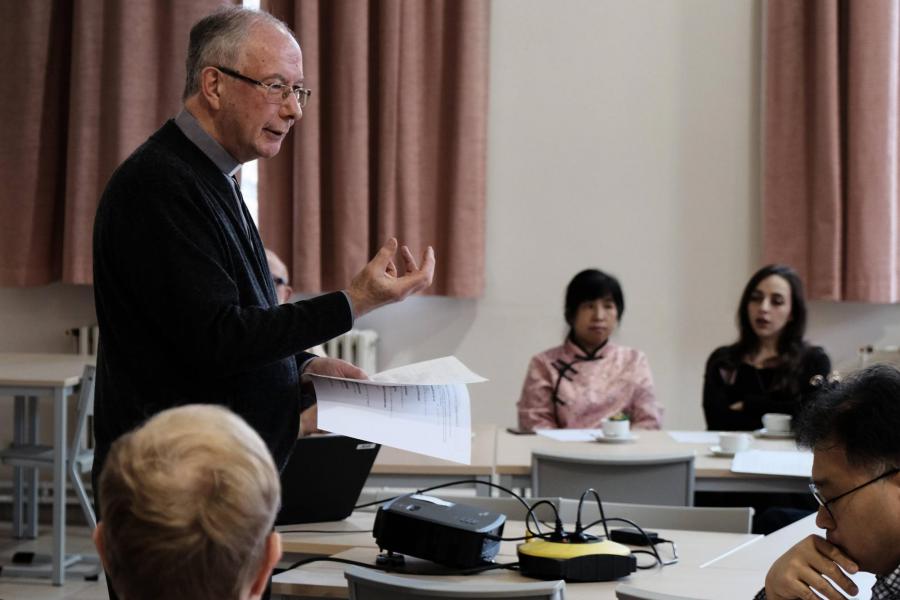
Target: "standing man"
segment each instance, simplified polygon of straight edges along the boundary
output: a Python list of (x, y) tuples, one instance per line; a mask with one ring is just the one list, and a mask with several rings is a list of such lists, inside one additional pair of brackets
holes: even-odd
[(777, 600), (814, 597), (811, 588), (826, 598), (840, 600), (844, 598), (835, 587), (854, 597), (858, 592), (857, 587), (841, 570), (851, 574), (860, 570), (875, 573), (877, 580), (872, 589), (872, 600), (900, 599), (900, 433), (900, 371), (891, 366), (877, 365), (862, 371), (851, 380), (822, 393), (802, 413), (796, 431), (798, 443), (813, 450), (814, 458), (810, 489), (819, 505), (816, 524), (827, 532), (825, 538), (813, 534), (796, 544), (774, 563), (767, 574), (764, 591), (757, 594), (757, 599)]
[(260, 238), (233, 177), (244, 161), (275, 156), (292, 126), (300, 119), (311, 92), (304, 87), (301, 49), (287, 26), (267, 13), (235, 7), (223, 9), (199, 21), (191, 30), (183, 111), (146, 140), (114, 173), (102, 197), (96, 217), (94, 236), (94, 273), (96, 308), (103, 340), (97, 361), (95, 483), (112, 442), (151, 416), (167, 408), (190, 403), (223, 404), (241, 416), (262, 436), (279, 467), (285, 463), (298, 433), (301, 372), (365, 378), (365, 373), (345, 362), (306, 354), (302, 351), (349, 330), (354, 319), (382, 305), (399, 301), (430, 286), (434, 268), (433, 251), (428, 247), (419, 266), (407, 247), (399, 248), (405, 274), (400, 275), (393, 261), (399, 246), (391, 238), (345, 290), (279, 306)]

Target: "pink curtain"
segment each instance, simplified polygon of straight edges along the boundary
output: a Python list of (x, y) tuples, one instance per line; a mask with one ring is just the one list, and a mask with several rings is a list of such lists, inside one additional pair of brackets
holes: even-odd
[(262, 5), (294, 28), (303, 49), (306, 84), (314, 93), (303, 117), (277, 157), (260, 163), (259, 219), (263, 240), (286, 261), (297, 291), (316, 292), (344, 287), (388, 236), (396, 236), (418, 256), (427, 244), (434, 246), (439, 263), (431, 293), (462, 297), (478, 297), (484, 290), (484, 228), (488, 42), (488, 0), (270, 0)]
[(895, 0), (868, 0), (864, 2), (781, 0), (766, 3), (764, 70), (763, 244), (765, 261), (793, 264), (805, 279), (810, 297), (820, 299), (879, 302), (900, 302), (900, 167), (898, 157), (900, 114), (900, 10)]
[(86, 284), (92, 281), (91, 239), (94, 214), (102, 190), (115, 167), (180, 107), (189, 29), (194, 22), (224, 3), (220, 0), (33, 0), (0, 2), (0, 80), (5, 82), (0, 99), (0, 177), (5, 191), (0, 196), (0, 286), (31, 286), (57, 281)]

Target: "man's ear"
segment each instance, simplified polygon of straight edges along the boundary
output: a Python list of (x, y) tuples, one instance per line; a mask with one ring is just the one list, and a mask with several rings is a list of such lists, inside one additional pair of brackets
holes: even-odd
[(108, 573), (107, 562), (103, 539), (103, 533), (105, 530), (103, 523), (99, 522), (92, 533), (92, 539), (99, 555), (103, 567)]
[(259, 570), (254, 579), (250, 591), (250, 599), (253, 600), (261, 597), (267, 586), (269, 578), (274, 568), (282, 556), (282, 546), (280, 533), (272, 531), (267, 538), (265, 551)]
[(221, 108), (221, 89), (223, 82), (223, 74), (217, 69), (208, 65), (201, 71), (199, 95), (203, 97), (206, 102), (212, 109), (217, 110)]

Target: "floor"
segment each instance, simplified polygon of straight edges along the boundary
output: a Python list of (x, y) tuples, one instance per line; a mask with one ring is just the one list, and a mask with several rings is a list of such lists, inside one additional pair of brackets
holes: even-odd
[[(69, 575), (64, 586), (54, 586), (45, 580), (6, 577), (0, 576), (0, 600), (108, 600), (105, 579), (101, 573), (99, 581), (85, 581), (81, 576)], [(12, 523), (0, 521), (0, 565), (8, 565), (15, 552), (32, 552), (49, 554), (51, 546), (51, 531), (49, 526), (42, 526), (37, 540), (16, 540), (11, 537)], [(88, 554), (96, 556), (87, 527), (67, 526), (67, 552)]]

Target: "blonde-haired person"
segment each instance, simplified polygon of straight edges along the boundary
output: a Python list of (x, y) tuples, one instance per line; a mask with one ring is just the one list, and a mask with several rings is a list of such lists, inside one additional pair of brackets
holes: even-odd
[(93, 537), (113, 589), (124, 600), (176, 599), (215, 599), (252, 600), (264, 595), (272, 569), (281, 556), (281, 536), (272, 530), (280, 499), (279, 477), (267, 447), (257, 433), (239, 417), (219, 405), (188, 405), (160, 412), (142, 426), (120, 438), (112, 446), (99, 481), (99, 502), (101, 519)]

